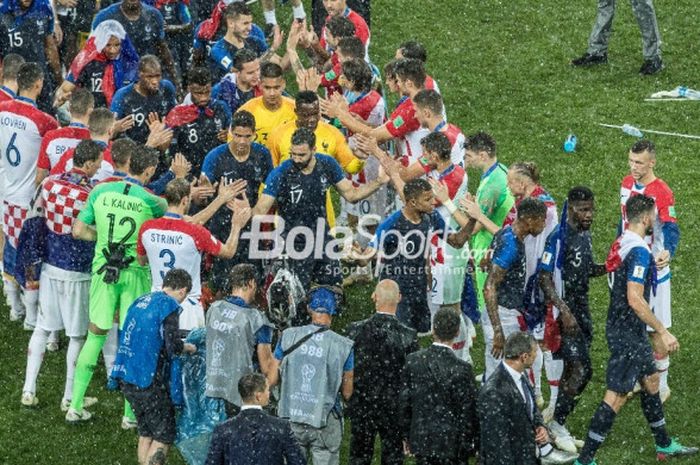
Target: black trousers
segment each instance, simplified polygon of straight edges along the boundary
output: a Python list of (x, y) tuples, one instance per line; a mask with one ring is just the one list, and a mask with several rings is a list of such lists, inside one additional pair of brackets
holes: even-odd
[(419, 465), (461, 465), (465, 463), (456, 459), (450, 459), (431, 457), (416, 456), (416, 464)]
[(381, 441), (381, 465), (402, 465), (404, 461), (402, 435), (394, 415), (387, 415), (382, 418), (373, 418), (369, 416), (351, 421), (350, 465), (371, 465), (373, 456), (375, 437), (378, 433)]

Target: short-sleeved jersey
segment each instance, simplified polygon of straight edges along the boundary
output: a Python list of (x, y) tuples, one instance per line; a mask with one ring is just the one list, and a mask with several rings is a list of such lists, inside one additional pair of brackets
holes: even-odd
[(221, 143), (218, 138), (218, 133), (229, 128), (231, 120), (231, 112), (227, 104), (218, 100), (213, 100), (205, 110), (200, 110), (198, 118), (189, 123), (174, 128), (173, 146), (171, 146), (172, 153), (182, 153), (192, 165), (190, 173), (194, 178), (199, 178), (203, 161), (206, 155)]
[[(164, 25), (167, 26), (173, 26), (189, 24), (193, 21), (192, 20), (188, 6), (184, 1), (179, 1), (175, 2), (165, 2), (156, 7), (163, 17)], [(183, 34), (186, 38), (188, 36)]]
[(430, 250), (430, 237), (435, 234), (442, 235), (447, 234), (448, 230), (443, 218), (436, 210), (429, 214), (421, 215), (421, 221), (417, 224), (412, 222), (405, 217), (402, 210), (398, 210), (379, 224), (374, 237), (368, 246), (378, 251), (380, 279), (391, 279), (396, 281), (403, 294), (425, 292), (427, 288), (427, 267)]
[[(335, 159), (346, 172), (353, 174), (359, 171), (363, 165), (362, 161), (355, 157), (343, 135), (337, 128), (323, 121), (320, 120), (314, 132), (316, 136), (316, 149), (319, 154), (327, 155)], [(269, 139), (269, 146), (272, 157), (273, 165), (278, 166), (283, 162), (288, 159), (291, 148), (291, 140), (293, 133), (297, 130), (296, 119), (294, 119), (277, 128), (272, 133)]]
[[(202, 167), (202, 173), (208, 178), (211, 183), (220, 182), (222, 178), (228, 181), (242, 179), (247, 180), (246, 195), (251, 205), (256, 205), (260, 188), (273, 168), (270, 154), (266, 147), (257, 143), (252, 143), (248, 158), (242, 162), (238, 161), (230, 151), (228, 144), (223, 144), (217, 147), (207, 154)], [(208, 224), (210, 230), (220, 241), (225, 241), (230, 233), (232, 212), (227, 208), (222, 208), (217, 211)]]
[(13, 100), (17, 97), (16, 93), (6, 86), (0, 85), (0, 103), (7, 101)]
[(184, 221), (180, 215), (170, 213), (166, 213), (163, 217), (146, 221), (140, 228), (137, 249), (138, 256), (147, 256), (151, 271), (152, 287), (154, 291), (162, 289), (163, 278), (168, 271), (174, 268), (183, 269), (189, 273), (192, 278), (192, 288), (188, 296), (197, 301), (201, 295), (201, 280), (200, 273), (202, 252), (217, 256), (220, 252), (222, 245), (205, 227)]
[(244, 91), (239, 88), (237, 84), (237, 77), (235, 73), (229, 73), (224, 76), (218, 83), (213, 86), (212, 91), (212, 99), (220, 100), (226, 103), (234, 114), (243, 105), (252, 99), (261, 95), (260, 87), (255, 87), (247, 91)]
[(627, 291), (628, 281), (644, 285), (644, 298), (648, 302), (651, 289), (653, 284), (655, 264), (649, 248), (641, 237), (628, 230), (614, 242), (606, 262), (610, 291), (610, 302), (606, 327), (606, 336), (611, 347), (627, 347), (648, 344), (646, 325), (637, 315), (629, 305)]
[[(503, 165), (496, 162), (483, 174), (476, 192), (476, 201), (485, 215), (497, 225), (502, 225), (513, 205), (514, 199), (507, 186), (506, 178), (507, 174), (507, 168)], [(484, 229), (480, 229), (472, 238), (473, 247), (479, 244), (487, 246), (491, 239), (492, 235)]]
[(397, 152), (404, 166), (408, 166), (412, 163), (418, 160), (422, 153), (422, 148), (420, 144), (421, 139), (429, 134), (429, 130), (421, 127), (415, 114), (415, 109), (411, 98), (404, 98), (390, 116), (385, 126), (388, 131), (397, 142)]
[[(91, 180), (95, 183), (102, 181), (114, 175), (114, 168), (111, 156), (111, 145), (109, 146), (104, 146), (103, 159), (100, 167)], [(70, 149), (64, 153), (59, 160), (51, 169), (49, 173), (51, 175), (58, 175), (70, 171), (73, 167), (73, 161), (74, 149)]]
[[(10, 12), (0, 15), (0, 57), (13, 53), (19, 54), (28, 62), (34, 62), (43, 67), (46, 72), (48, 68), (48, 62), (45, 51), (45, 39), (54, 32), (54, 18), (50, 9), (30, 7), (28, 11), (23, 14), (17, 14)], [(40, 0), (35, 0), (36, 4)]]
[[(232, 66), (239, 48), (222, 37), (212, 46), (209, 56), (209, 62), (213, 80), (216, 81), (220, 79), (227, 73), (232, 72)], [(245, 39), (245, 48), (252, 50), (259, 58), (266, 52), (268, 48), (266, 43), (253, 36), (250, 36)]]
[(19, 96), (17, 99), (0, 103), (0, 165), (2, 169), (3, 178), (0, 182), (4, 188), (4, 201), (16, 205), (24, 207), (28, 206), (35, 191), (36, 169), (43, 137), (50, 131), (58, 127), (56, 120), (47, 114), (37, 109), (33, 101)]
[(149, 55), (157, 55), (157, 44), (164, 40), (164, 22), (161, 13), (156, 9), (143, 2), (141, 4), (142, 10), (140, 16), (134, 21), (129, 20), (121, 9), (121, 1), (101, 10), (96, 15), (91, 26), (93, 31), (102, 22), (110, 19), (118, 21), (124, 28), (127, 34), (139, 56)]
[(109, 250), (109, 244), (123, 243), (126, 247), (126, 257), (133, 257), (134, 261), (128, 267), (138, 267), (136, 248), (139, 229), (148, 220), (162, 216), (168, 208), (165, 200), (150, 193), (135, 180), (126, 177), (124, 181), (108, 182), (98, 184), (91, 192), (86, 205), (77, 219), (89, 225), (95, 225), (97, 233), (97, 238), (92, 270), (96, 272), (106, 261), (102, 251)]
[[(370, 30), (366, 22), (363, 17), (353, 10), (349, 8), (346, 8), (342, 15), (354, 24), (355, 28), (355, 37), (359, 38), (365, 47), (365, 59), (369, 62), (368, 50), (370, 42)], [(328, 51), (331, 51), (326, 38), (327, 33), (326, 30), (326, 26), (324, 23), (319, 40), (321, 46)], [(331, 18), (330, 14), (326, 19), (326, 25)]]
[[(316, 163), (312, 172), (308, 175), (295, 168), (291, 160), (284, 161), (281, 165), (271, 171), (266, 180), (263, 193), (275, 197), (278, 207), (278, 213), (285, 222), (284, 233), (296, 226), (303, 226), (315, 231), (318, 219), (325, 219), (327, 214), (326, 207), (326, 194), (329, 188), (335, 185), (344, 179), (344, 173), (336, 160), (327, 155), (316, 153)], [(326, 232), (329, 227), (326, 223)], [(296, 236), (303, 239), (302, 235)]]
[(268, 139), (273, 130), (287, 122), (295, 120), (295, 105), (293, 99), (286, 97), (282, 97), (282, 102), (280, 107), (276, 110), (272, 111), (267, 108), (263, 102), (262, 96), (250, 99), (238, 109), (250, 112), (255, 117), (256, 127), (256, 136), (255, 141), (270, 148)]
[(145, 96), (139, 93), (136, 89), (135, 84), (124, 87), (115, 93), (110, 109), (116, 114), (116, 118), (120, 119), (132, 114), (134, 118), (134, 126), (128, 130), (123, 133), (138, 143), (144, 144), (148, 137), (149, 132), (148, 123), (148, 115), (153, 112), (158, 114), (161, 118), (165, 117), (168, 113), (176, 104), (176, 93), (175, 88), (171, 82), (166, 80), (161, 80), (158, 92), (149, 96)]
[(47, 229), (45, 264), (46, 263), (64, 270), (89, 273), (94, 254), (94, 243), (72, 238), (72, 231), (73, 223), (85, 205), (92, 186), (90, 180), (80, 170), (73, 170), (61, 175), (48, 177), (43, 183), (41, 195), (45, 206), (44, 213)]
[(464, 168), (464, 162), (465, 148), (464, 150), (465, 137), (460, 128), (451, 123), (446, 123), (439, 131), (446, 135), (452, 146), (451, 157), (452, 164), (458, 165)]
[[(95, 108), (104, 107), (108, 107), (107, 99), (104, 93), (103, 86), (104, 75), (106, 68), (109, 63), (104, 61), (94, 60), (86, 65), (80, 72), (78, 76), (74, 76), (70, 71), (67, 75), (65, 79), (77, 86), (88, 90), (92, 93), (95, 100)], [(125, 85), (132, 84), (130, 80), (124, 82)]]
[(88, 129), (85, 125), (78, 123), (71, 123), (71, 125), (47, 132), (42, 140), (37, 167), (45, 170), (49, 170), (56, 165), (65, 152), (76, 147), (81, 140), (90, 139), (90, 133)]
[(674, 194), (667, 184), (659, 178), (646, 185), (637, 184), (632, 176), (628, 175), (623, 180), (621, 184), (620, 196), (621, 202), (621, 210), (623, 230), (627, 229), (628, 224), (626, 212), (626, 203), (632, 196), (642, 194), (654, 198), (657, 215), (652, 234), (644, 239), (651, 248), (653, 254), (656, 255), (665, 249), (665, 240), (663, 228), (663, 223), (677, 223), (676, 216)]
[(524, 243), (518, 239), (510, 226), (507, 226), (500, 230), (494, 235), (492, 264), (498, 266), (506, 271), (505, 277), (497, 289), (497, 295), (498, 305), (510, 309), (522, 310), (524, 303), (524, 295), (526, 280), (526, 264)]

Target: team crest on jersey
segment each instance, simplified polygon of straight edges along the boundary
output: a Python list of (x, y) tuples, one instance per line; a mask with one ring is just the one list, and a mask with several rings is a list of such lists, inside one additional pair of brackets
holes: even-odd
[(547, 265), (550, 263), (552, 256), (553, 255), (549, 252), (544, 252), (542, 256), (542, 263)]
[(670, 206), (668, 209), (668, 213), (670, 217), (675, 218), (676, 218), (676, 215), (675, 206)]
[(633, 277), (640, 279), (643, 279), (645, 270), (645, 267), (641, 266), (638, 265), (637, 267), (636, 265), (633, 271)]
[(395, 128), (397, 128), (401, 127), (404, 123), (403, 117), (399, 116), (393, 120), (393, 124)]
[(222, 120), (219, 118), (215, 118), (214, 120), (217, 130), (221, 130), (222, 128)]
[(145, 28), (145, 32), (148, 33), (152, 32), (152, 27), (150, 25), (146, 25)]
[(327, 142), (322, 142), (322, 144), (321, 144), (324, 151), (324, 153), (328, 153), (329, 145), (329, 143)]

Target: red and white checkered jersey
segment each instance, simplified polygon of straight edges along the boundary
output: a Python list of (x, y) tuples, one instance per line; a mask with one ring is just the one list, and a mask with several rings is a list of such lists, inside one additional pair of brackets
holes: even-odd
[(397, 151), (403, 165), (408, 166), (417, 161), (422, 155), (422, 150), (420, 142), (422, 138), (429, 134), (430, 130), (422, 128), (416, 117), (413, 103), (410, 98), (405, 98), (401, 102), (390, 116), (385, 129), (396, 139)]
[(465, 137), (460, 128), (453, 124), (447, 123), (441, 130), (447, 137), (452, 145), (451, 158), (451, 162), (464, 168), (464, 160), (465, 148), (464, 150)]
[[(460, 166), (456, 164), (452, 164), (442, 172), (438, 172), (430, 169), (427, 165), (421, 163), (428, 177), (445, 183), (447, 187), (450, 199), (457, 202), (462, 198), (467, 191), (468, 185), (468, 177), (466, 171)], [(445, 264), (445, 245), (439, 234), (433, 234), (431, 237), (431, 265), (441, 264)], [(439, 205), (436, 209), (447, 225), (452, 223), (451, 215), (445, 206)]]
[[(44, 202), (46, 222), (48, 229), (53, 232), (60, 235), (65, 235), (72, 234), (72, 227), (75, 220), (80, 212), (84, 207), (92, 187), (83, 175), (71, 176), (67, 173), (66, 175), (52, 176), (46, 179), (42, 185), (42, 198)], [(78, 183), (71, 181), (83, 181)]]
[(4, 201), (22, 207), (28, 207), (35, 192), (36, 168), (43, 136), (49, 131), (57, 128), (57, 123), (55, 119), (37, 109), (31, 100), (21, 97), (17, 99), (0, 103), (0, 147), (2, 151), (0, 162), (3, 166), (1, 183), (4, 187)]
[[(386, 121), (386, 106), (383, 97), (377, 92), (373, 90), (362, 96), (357, 100), (349, 105), (349, 111), (358, 116), (366, 123), (373, 127), (381, 126)], [(355, 187), (378, 178), (379, 168), (378, 160), (371, 156), (365, 163), (364, 168), (359, 172), (353, 175), (347, 175)], [(356, 142), (354, 136), (350, 135), (347, 140), (350, 147), (354, 152), (356, 146)]]
[[(354, 24), (355, 28), (355, 36), (360, 39), (365, 47), (365, 60), (369, 62), (368, 50), (370, 41), (370, 31), (363, 17), (349, 8), (345, 9), (344, 16)], [(319, 44), (325, 49), (330, 52), (331, 51), (327, 43), (325, 23), (326, 23), (331, 19), (330, 15), (326, 18), (319, 40)]]
[(663, 224), (669, 222), (676, 223), (675, 201), (673, 192), (670, 188), (662, 179), (658, 178), (646, 185), (637, 184), (632, 176), (628, 175), (622, 180), (620, 194), (622, 222), (623, 222), (623, 231), (627, 229), (628, 225), (628, 221), (626, 213), (626, 203), (632, 196), (642, 194), (654, 199), (656, 206), (657, 217), (654, 226), (652, 235), (645, 237), (645, 241), (650, 247), (654, 256), (664, 250), (664, 243)]
[[(100, 167), (92, 178), (93, 183), (100, 182), (112, 176), (114, 172), (113, 162), (111, 156), (111, 143), (103, 152), (103, 159)], [(61, 157), (56, 164), (52, 166), (50, 173), (52, 175), (60, 174), (71, 170), (73, 166), (73, 155), (76, 149), (72, 148), (65, 152)]]
[(9, 203), (3, 200), (3, 228), (3, 232), (7, 238), (8, 241), (16, 250), (20, 232), (28, 214), (28, 207), (23, 207)]
[(76, 147), (81, 140), (90, 139), (90, 133), (86, 126), (72, 123), (71, 125), (47, 132), (42, 140), (37, 167), (41, 169), (49, 170), (58, 163), (62, 155), (67, 151)]
[(170, 269), (179, 268), (186, 270), (192, 278), (192, 288), (188, 296), (197, 301), (201, 295), (201, 282), (200, 273), (202, 253), (206, 253), (217, 256), (220, 252), (222, 245), (207, 229), (202, 226), (187, 222), (179, 215), (167, 212), (163, 217), (147, 221), (141, 226), (137, 247), (137, 253), (141, 256), (147, 256), (151, 271), (153, 289), (158, 290), (162, 289), (163, 278)]

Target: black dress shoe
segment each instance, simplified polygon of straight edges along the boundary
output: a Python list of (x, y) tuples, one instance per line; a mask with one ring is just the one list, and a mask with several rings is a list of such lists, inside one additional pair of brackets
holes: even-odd
[(644, 61), (639, 71), (639, 75), (651, 75), (655, 74), (664, 69), (664, 65), (662, 60), (660, 57), (656, 57), (656, 58)]
[(607, 63), (607, 53), (599, 54), (591, 54), (587, 53), (582, 56), (571, 61), (571, 65), (576, 66), (591, 66), (596, 65), (603, 64)]

